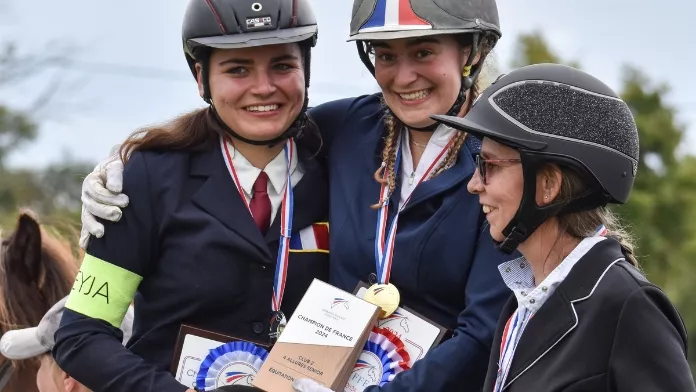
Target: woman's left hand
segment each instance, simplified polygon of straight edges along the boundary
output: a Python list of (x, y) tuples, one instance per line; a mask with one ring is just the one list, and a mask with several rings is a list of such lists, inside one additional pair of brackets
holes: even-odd
[(304, 378), (306, 379), (297, 379), (292, 383), (293, 389), (297, 392), (335, 392), (330, 389), (311, 379)]

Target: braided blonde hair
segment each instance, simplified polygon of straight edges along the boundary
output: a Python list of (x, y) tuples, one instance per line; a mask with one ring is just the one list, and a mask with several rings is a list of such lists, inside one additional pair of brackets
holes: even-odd
[[(391, 112), (388, 108), (386, 103), (382, 97), (382, 105), (384, 109), (383, 121), (385, 125), (386, 132), (384, 146), (382, 152), (382, 165), (378, 168), (374, 174), (374, 179), (379, 183), (387, 186), (387, 192), (381, 200), (371, 206), (372, 209), (380, 209), (392, 194), (396, 186), (397, 174), (394, 169), (396, 164), (396, 151), (404, 126)], [(459, 152), (466, 140), (467, 134), (463, 132), (458, 132), (454, 137), (454, 141), (450, 146), (444, 158), (429, 177), (432, 178), (440, 174), (455, 164)], [(472, 103), (479, 94), (478, 81), (470, 90), (470, 94), (464, 114), (470, 109)]]
[[(396, 159), (396, 152), (400, 139), (403, 124), (386, 109), (383, 119), (387, 133), (385, 137), (385, 142), (382, 153), (382, 164), (374, 174), (374, 179), (379, 183), (387, 186), (387, 194), (377, 203), (372, 205), (371, 208), (376, 209), (381, 208), (391, 195), (396, 186), (396, 175), (395, 171)], [(385, 108), (387, 106), (382, 97), (382, 104)]]

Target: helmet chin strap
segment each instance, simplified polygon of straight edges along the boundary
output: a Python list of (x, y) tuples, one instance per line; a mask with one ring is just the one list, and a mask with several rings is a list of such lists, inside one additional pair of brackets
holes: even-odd
[(547, 155), (532, 153), (528, 151), (520, 150), (523, 172), (523, 193), (519, 208), (514, 216), (501, 233), (506, 237), (502, 242), (494, 241), (501, 251), (507, 254), (513, 253), (521, 243), (527, 240), (541, 225), (554, 216), (596, 208), (607, 204), (610, 199), (599, 187), (593, 184), (579, 194), (569, 199), (559, 201), (543, 206), (536, 205), (537, 172), (545, 164), (551, 163), (566, 164), (571, 167), (578, 163), (568, 158), (558, 157), (551, 158)]

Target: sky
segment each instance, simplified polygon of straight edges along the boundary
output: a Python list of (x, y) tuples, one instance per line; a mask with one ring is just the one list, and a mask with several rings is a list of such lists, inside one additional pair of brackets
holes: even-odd
[[(21, 55), (60, 55), (69, 59), (69, 64), (49, 67), (25, 81), (0, 87), (0, 104), (31, 112), (40, 121), (40, 133), (37, 141), (15, 152), (9, 161), (12, 166), (39, 168), (61, 160), (68, 154), (79, 160), (95, 162), (107, 156), (111, 148), (140, 127), (166, 121), (174, 116), (204, 106), (181, 50), (181, 24), (187, 0), (123, 0), (110, 2), (89, 0), (0, 0), (0, 43), (13, 41)], [(556, 0), (498, 0), (503, 36), (496, 48), (493, 59), (499, 70), (508, 72), (518, 35), (539, 30), (563, 59), (578, 60), (583, 68), (615, 89), (620, 89), (622, 68), (629, 64), (641, 69), (657, 83), (667, 83), (672, 87), (666, 101), (678, 110), (678, 120), (688, 131), (682, 152), (696, 153), (696, 76), (692, 68), (696, 61), (693, 39), (696, 35), (696, 2), (692, 0), (631, 1), (625, 0), (560, 1)], [(331, 100), (379, 91), (377, 85), (359, 60), (354, 44), (345, 41), (348, 37), (352, 0), (311, 0), (319, 25), (319, 43), (313, 52), (310, 103), (314, 105)], [(49, 103), (37, 112), (30, 109), (45, 96), (51, 96)]]

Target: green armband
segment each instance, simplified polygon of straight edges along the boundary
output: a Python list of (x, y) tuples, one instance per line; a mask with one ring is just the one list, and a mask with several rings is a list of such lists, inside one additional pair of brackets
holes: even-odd
[(90, 255), (86, 253), (65, 307), (89, 317), (107, 321), (116, 328), (120, 328), (123, 319), (141, 281), (142, 277), (130, 271)]

